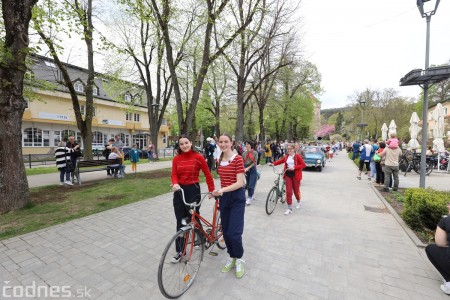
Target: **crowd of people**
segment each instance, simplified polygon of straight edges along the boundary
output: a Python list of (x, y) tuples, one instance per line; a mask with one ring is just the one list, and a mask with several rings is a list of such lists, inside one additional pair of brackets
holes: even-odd
[[(244, 221), (245, 207), (250, 205), (255, 198), (255, 190), (258, 177), (257, 168), (263, 155), (268, 165), (283, 165), (287, 206), (284, 215), (290, 215), (293, 211), (293, 196), (296, 200), (296, 209), (301, 208), (301, 181), (303, 176), (302, 171), (306, 166), (301, 144), (295, 143), (269, 141), (265, 143), (250, 141), (236, 143), (228, 134), (222, 134), (218, 139), (209, 136), (201, 154), (197, 151), (189, 137), (182, 135), (177, 142), (177, 153), (172, 162), (172, 188), (174, 192), (173, 203), (177, 232), (182, 226), (182, 220), (191, 216), (181, 197), (180, 188), (184, 191), (186, 202), (199, 202), (201, 193), (199, 181), (200, 170), (204, 174), (210, 198), (220, 196), (220, 207), (223, 235), (230, 259), (221, 267), (221, 272), (230, 272), (234, 267), (237, 279), (245, 275), (243, 258), (244, 252), (242, 237), (244, 230)], [(393, 133), (387, 141), (365, 140), (361, 143), (357, 141), (347, 145), (342, 142), (320, 143), (329, 163), (345, 146), (352, 154), (353, 159), (359, 158), (358, 172), (356, 178), (361, 181), (364, 170), (369, 181), (373, 181), (375, 185), (383, 186), (384, 192), (395, 191), (399, 188), (399, 159), (402, 154), (399, 141)], [(440, 286), (443, 292), (450, 295), (450, 262), (448, 258), (450, 237), (450, 221), (445, 215), (437, 226), (434, 243), (426, 247), (427, 256), (446, 281)], [(71, 135), (66, 142), (60, 142), (55, 152), (57, 166), (59, 171), (61, 185), (74, 185), (70, 179), (78, 158), (82, 155), (79, 145)], [(123, 143), (118, 135), (108, 141), (103, 154), (107, 159), (118, 159), (119, 163), (107, 170), (107, 175), (122, 178), (125, 173)], [(141, 150), (134, 144), (129, 153), (132, 171), (136, 172)], [(172, 263), (180, 262), (183, 241), (177, 244), (176, 254), (172, 259)], [(211, 172), (216, 170), (220, 178), (220, 187), (216, 187)], [(148, 161), (154, 160), (152, 143), (148, 148)], [(433, 150), (429, 148), (426, 155), (433, 155)], [(201, 207), (196, 207), (198, 213)]]

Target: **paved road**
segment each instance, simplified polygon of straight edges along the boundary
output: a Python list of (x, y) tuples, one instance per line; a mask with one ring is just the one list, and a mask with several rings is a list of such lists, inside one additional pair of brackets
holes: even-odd
[[(246, 209), (244, 238), (246, 274), (242, 279), (236, 279), (233, 273), (222, 274), (219, 269), (228, 256), (222, 251), (217, 257), (206, 255), (196, 282), (181, 299), (449, 299), (439, 291), (440, 278), (424, 256), (423, 250), (416, 247), (391, 214), (372, 212), (364, 208), (383, 208), (383, 205), (366, 180), (356, 181), (356, 168), (345, 155), (337, 155), (323, 172), (305, 171), (302, 185), (303, 207), (287, 217), (283, 215), (284, 208), (280, 205), (270, 217), (266, 215), (264, 209), (265, 197), (275, 177), (270, 167), (261, 167), (262, 177), (257, 186), (256, 201)], [(175, 228), (171, 194), (164, 195), (0, 242), (0, 285), (19, 286), (68, 286), (73, 293), (86, 286), (92, 299), (163, 299), (158, 288), (156, 274), (161, 253)], [(212, 203), (202, 205), (202, 214), (211, 215)]]

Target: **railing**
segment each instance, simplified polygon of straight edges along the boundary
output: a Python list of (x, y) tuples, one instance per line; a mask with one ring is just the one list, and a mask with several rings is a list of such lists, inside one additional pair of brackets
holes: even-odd
[[(30, 154), (26, 155), (23, 155), (23, 159), (25, 166), (29, 167), (30, 168), (38, 166), (56, 166), (55, 158), (54, 154)], [(96, 156), (97, 161), (103, 157), (101, 153), (96, 153), (98, 154), (93, 154), (94, 160)]]
[[(30, 154), (26, 155), (23, 155), (23, 160), (25, 165), (29, 168), (40, 166), (56, 166), (54, 154)], [(158, 158), (174, 157), (174, 148), (164, 148), (158, 150), (159, 153)], [(102, 155), (101, 151), (94, 151), (93, 155), (93, 159), (98, 159), (96, 160), (104, 159), (103, 155)], [(147, 159), (147, 152), (140, 152), (139, 155), (141, 159)]]

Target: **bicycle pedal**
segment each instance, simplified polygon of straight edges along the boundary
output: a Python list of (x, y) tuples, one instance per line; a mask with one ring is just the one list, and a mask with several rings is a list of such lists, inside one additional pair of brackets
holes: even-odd
[(209, 254), (209, 255), (214, 256), (218, 256), (218, 254), (219, 253), (210, 251)]

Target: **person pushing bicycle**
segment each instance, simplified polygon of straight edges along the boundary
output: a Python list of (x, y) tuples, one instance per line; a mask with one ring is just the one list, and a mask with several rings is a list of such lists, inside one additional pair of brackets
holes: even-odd
[[(175, 191), (173, 201), (174, 210), (177, 222), (176, 227), (176, 231), (178, 232), (182, 226), (182, 219), (190, 217), (189, 209), (186, 206), (183, 201), (181, 193), (177, 191), (181, 188), (184, 190), (186, 201), (190, 203), (194, 202), (199, 202), (201, 193), (199, 182), (199, 173), (201, 169), (205, 176), (209, 192), (212, 192), (215, 188), (214, 181), (204, 157), (193, 149), (192, 143), (187, 136), (181, 135), (178, 140), (179, 150), (179, 155), (175, 156), (172, 162), (172, 172), (171, 176), (172, 184), (172, 190)], [(177, 243), (177, 254), (173, 257), (172, 262), (175, 263), (179, 262), (182, 256), (181, 251), (181, 247), (182, 243)], [(200, 208), (195, 208), (198, 213)]]
[(287, 148), (287, 154), (280, 159), (272, 163), (267, 164), (270, 166), (284, 164), (284, 178), (286, 185), (286, 191), (287, 209), (284, 214), (288, 215), (292, 213), (292, 194), (294, 194), (297, 201), (297, 209), (301, 208), (301, 200), (300, 185), (302, 178), (302, 171), (306, 166), (304, 161), (300, 154), (296, 154), (295, 149), (293, 144), (288, 144)]

